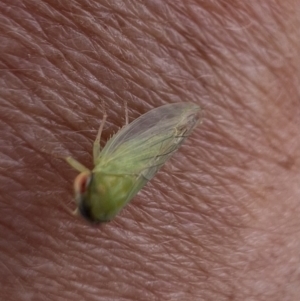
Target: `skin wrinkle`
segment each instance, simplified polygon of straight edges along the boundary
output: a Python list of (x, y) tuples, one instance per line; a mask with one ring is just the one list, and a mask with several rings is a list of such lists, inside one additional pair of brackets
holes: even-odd
[[(121, 68), (117, 69), (120, 70), (120, 69)], [(131, 46), (132, 46), (132, 45), (131, 44)], [(109, 54), (109, 53), (108, 52), (108, 54)], [(123, 69), (122, 68), (122, 70), (123, 70)]]
[[(296, 184), (298, 161), (294, 161), (293, 173), (276, 166), (275, 159), (290, 149), (291, 157), (295, 156), (298, 144), (281, 146), (292, 125), (282, 126), (294, 112), (286, 110), (285, 117), (278, 120), (282, 133), (274, 132), (274, 119), (281, 116), (279, 112), (259, 121), (256, 115), (258, 106), (265, 105), (270, 95), (266, 81), (280, 82), (284, 76), (278, 78), (273, 67), (275, 55), (267, 59), (258, 49), (264, 46), (265, 26), (254, 20), (245, 31), (254, 43), (249, 54), (245, 40), (238, 31), (229, 33), (223, 25), (237, 18), (230, 4), (221, 11), (212, 11), (215, 4), (205, 4), (206, 16), (198, 16), (197, 31), (177, 17), (183, 12), (172, 13), (175, 9), (168, 3), (156, 11), (156, 6), (140, 6), (141, 2), (118, 7), (119, 3), (106, 3), (108, 13), (123, 14), (114, 25), (114, 30), (102, 31), (96, 18), (89, 23), (82, 24), (97, 14), (102, 7), (86, 1), (79, 9), (76, 2), (72, 6), (62, 1), (35, 7), (33, 15), (44, 32), (48, 31), (48, 46), (28, 32), (27, 53), (33, 44), (41, 45), (34, 61), (17, 59), (19, 53), (4, 59), (15, 76), (21, 78), (28, 90), (23, 100), (19, 96), (19, 103), (8, 95), (3, 98), (15, 103), (15, 116), (19, 118), (41, 104), (27, 125), (48, 127), (41, 123), (40, 116), (54, 115), (53, 128), (48, 125), (55, 137), (52, 142), (58, 141), (61, 128), (73, 139), (73, 145), (66, 144), (64, 134), (60, 143), (73, 153), (81, 149), (90, 154), (93, 131), (86, 139), (86, 132), (76, 135), (78, 130), (96, 128), (100, 110), (94, 99), (104, 98), (111, 103), (109, 110), (114, 110), (113, 100), (120, 98), (133, 99), (130, 109), (135, 101), (148, 100), (154, 106), (158, 106), (163, 98), (166, 102), (178, 99), (195, 101), (195, 97), (207, 95), (207, 110), (212, 112), (205, 118), (211, 119), (196, 134), (193, 145), (199, 149), (193, 154), (201, 157), (201, 162), (186, 159), (186, 167), (176, 179), (163, 173), (159, 174), (160, 185), (154, 184), (151, 201), (144, 192), (113, 222), (98, 230), (62, 213), (58, 215), (50, 194), (41, 204), (37, 192), (43, 189), (65, 191), (57, 201), (62, 202), (71, 199), (71, 181), (67, 186), (66, 179), (72, 179), (74, 172), (61, 162), (51, 164), (47, 173), (39, 171), (50, 158), (41, 155), (31, 170), (32, 160), (23, 154), (25, 174), (11, 172), (13, 179), (27, 181), (28, 193), (19, 199), (34, 205), (29, 211), (16, 203), (0, 223), (6, 225), (11, 223), (11, 216), (24, 215), (29, 221), (15, 222), (15, 225), (30, 225), (34, 231), (15, 229), (21, 238), (26, 231), (28, 238), (23, 240), (24, 251), (10, 254), (24, 259), (28, 253), (27, 244), (44, 243), (50, 252), (40, 248), (37, 255), (33, 253), (12, 274), (18, 275), (26, 268), (31, 274), (19, 281), (28, 292), (32, 286), (40, 300), (66, 300), (52, 293), (52, 286), (65, 289), (62, 294), (73, 300), (84, 296), (91, 300), (127, 299), (168, 300), (282, 300), (285, 295), (293, 299), (292, 289), (283, 291), (280, 272), (274, 273), (274, 267), (288, 267), (288, 260), (283, 256), (288, 246), (291, 258), (296, 258), (292, 251), (299, 248), (285, 243), (276, 245), (270, 240), (262, 240), (263, 234), (270, 238), (287, 225), (288, 215), (278, 218), (281, 211), (275, 200), (285, 200), (290, 203), (290, 209), (286, 207), (286, 214), (293, 208), (298, 208), (293, 196), (296, 186), (285, 182), (292, 176)], [(243, 55), (252, 57), (246, 64), (251, 65), (258, 61), (268, 74), (262, 79), (258, 69), (248, 74), (243, 71)], [(57, 30), (52, 24), (63, 21), (72, 23), (73, 28), (65, 28), (64, 35), (52, 37), (49, 29)], [(262, 178), (276, 186), (282, 193), (260, 191), (258, 184)], [(42, 188), (32, 177), (37, 172), (41, 178), (51, 176), (55, 178)], [(21, 144), (25, 148), (35, 149), (41, 142), (29, 144), (32, 133), (28, 132)], [(39, 74), (16, 72), (20, 63), (30, 70), (44, 66)], [(182, 29), (181, 38), (187, 38), (185, 43), (179, 43), (176, 36), (169, 33), (176, 25)], [(134, 59), (124, 64), (121, 47), (132, 53)], [(283, 100), (288, 93), (295, 94), (291, 99), (296, 100), (295, 88), (279, 94), (276, 104)], [(92, 53), (85, 53), (81, 44), (93, 40)], [(64, 54), (59, 59), (69, 60), (69, 65), (62, 66), (55, 56), (58, 50)], [(70, 116), (50, 103), (59, 100), (61, 107), (70, 108)], [(10, 200), (3, 194), (6, 206), (14, 202), (15, 191), (9, 191)], [(262, 200), (266, 212), (276, 213), (263, 216), (264, 223), (259, 219)], [(277, 249), (279, 261), (268, 260), (268, 254)], [(65, 250), (65, 242), (70, 235), (75, 244)], [(105, 244), (106, 240), (120, 242), (114, 249)], [(35, 94), (27, 111), (26, 101), (33, 90)], [(185, 181), (191, 181), (197, 189), (184, 188)], [(187, 148), (179, 151), (178, 160), (189, 153)], [(99, 41), (105, 34), (114, 46)], [(42, 263), (46, 258), (52, 265), (49, 272)], [(69, 223), (64, 232), (55, 230), (63, 223)], [(145, 51), (146, 43), (161, 43), (152, 47), (150, 51)], [(189, 81), (193, 81), (193, 92), (185, 91)], [(184, 60), (176, 56), (174, 48), (181, 50)], [(272, 232), (267, 229), (274, 220), (278, 223)], [(207, 188), (198, 187), (206, 175)], [(268, 45), (269, 53), (277, 45), (275, 41)], [(113, 124), (118, 116), (113, 112), (109, 112)], [(143, 36), (134, 40), (141, 48), (134, 47), (133, 35)], [(140, 264), (135, 273), (131, 269), (131, 264)], [(66, 252), (60, 263), (54, 258)], [(170, 30), (160, 35), (159, 26)], [(275, 109), (271, 105), (262, 112), (267, 113)], [(15, 299), (11, 291), (7, 295), (6, 300)], [(158, 193), (169, 188), (174, 194)], [(131, 225), (137, 218), (143, 221), (146, 215), (146, 221)], [(36, 57), (46, 55), (48, 63)], [(22, 140), (22, 126), (16, 128)], [(146, 248), (151, 245), (156, 248), (152, 253)], [(146, 108), (140, 105), (137, 116)], [(185, 17), (187, 21), (193, 10), (189, 10)], [(136, 28), (127, 26), (136, 20)], [(188, 207), (192, 195), (194, 207)], [(248, 140), (250, 131), (256, 138)], [(268, 180), (270, 169), (275, 175)], [(208, 206), (197, 205), (197, 199)], [(142, 248), (137, 242), (138, 238), (144, 243)], [(149, 14), (155, 22), (147, 22)], [(47, 236), (52, 237), (56, 242), (46, 240)], [(142, 205), (137, 204), (139, 198), (143, 199)], [(258, 99), (262, 104), (254, 103), (253, 99)], [(191, 174), (197, 171), (199, 179)], [(246, 9), (241, 6), (237, 14)], [(245, 164), (251, 155), (252, 162)], [(77, 279), (71, 280), (74, 271)], [(89, 34), (98, 35), (94, 40)], [(57, 18), (61, 11), (65, 16)], [(49, 100), (43, 109), (45, 98)], [(50, 275), (55, 284), (48, 281)], [(202, 22), (208, 25), (201, 29)], [(118, 31), (118, 36), (109, 37)], [(205, 38), (197, 39), (202, 33)], [(193, 18), (197, 20), (196, 9)], [(114, 82), (117, 73), (120, 78)], [(269, 145), (261, 138), (267, 138)], [(72, 14), (67, 14), (73, 6)], [(143, 65), (143, 55), (147, 63)], [(44, 9), (48, 10), (46, 19)], [(281, 45), (279, 36), (277, 46)], [(271, 31), (267, 36), (272, 39)], [(278, 54), (285, 59), (284, 53)], [(64, 40), (69, 34), (70, 40)], [(73, 42), (79, 37), (79, 43)], [(79, 107), (73, 110), (77, 102)], [(89, 122), (95, 116), (95, 122)], [(128, 263), (123, 261), (128, 256)]]

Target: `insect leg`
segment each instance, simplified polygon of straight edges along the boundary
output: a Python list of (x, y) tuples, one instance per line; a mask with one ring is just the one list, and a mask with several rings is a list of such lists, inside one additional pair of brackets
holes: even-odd
[(80, 172), (89, 171), (89, 169), (88, 169), (83, 165), (73, 158), (71, 157), (66, 157), (65, 159), (70, 166), (71, 166), (75, 169)]
[[(89, 169), (84, 166), (84, 165), (80, 163), (76, 160), (70, 156), (63, 156), (56, 154), (49, 154), (57, 158), (64, 160), (72, 167), (76, 170), (80, 172), (89, 171)], [(42, 151), (48, 154), (49, 153), (43, 150)]]
[(95, 140), (93, 144), (93, 159), (95, 165), (96, 163), (96, 161), (99, 156), (100, 152), (100, 143), (102, 131), (107, 118), (107, 116), (104, 104), (103, 105), (103, 110), (104, 110), (103, 114), (103, 118), (101, 123)]
[(125, 123), (127, 126), (129, 122), (128, 119), (128, 110), (127, 103), (124, 99), (124, 103), (125, 115)]
[(61, 205), (64, 209), (64, 210), (70, 214), (70, 215), (75, 216), (79, 216), (80, 214), (78, 207), (74, 210), (72, 210), (65, 205), (66, 204), (61, 203)]

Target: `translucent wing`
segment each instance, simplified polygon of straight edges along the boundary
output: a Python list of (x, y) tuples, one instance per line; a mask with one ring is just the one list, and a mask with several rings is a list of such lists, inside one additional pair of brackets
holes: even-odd
[(159, 169), (175, 152), (197, 124), (199, 120), (199, 115), (200, 109), (197, 105), (190, 103), (178, 103), (174, 104), (170, 104), (159, 107), (150, 111), (123, 128), (110, 139), (101, 152), (93, 172), (100, 171), (107, 174), (134, 175), (141, 180), (136, 185), (141, 187), (148, 181), (152, 178)]

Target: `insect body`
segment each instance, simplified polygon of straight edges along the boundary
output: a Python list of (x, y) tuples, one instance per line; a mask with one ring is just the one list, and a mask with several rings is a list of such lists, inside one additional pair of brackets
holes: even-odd
[(76, 169), (81, 172), (76, 178), (74, 182), (75, 198), (79, 212), (87, 219), (92, 222), (106, 222), (111, 220), (139, 191), (158, 171), (180, 146), (198, 123), (200, 119), (199, 117), (200, 107), (191, 103), (176, 103), (162, 106), (148, 112), (125, 126), (112, 137), (107, 143), (104, 148), (100, 151), (100, 140), (101, 134), (106, 118), (105, 114), (93, 146), (94, 169), (91, 171), (71, 157), (66, 158), (68, 163)]

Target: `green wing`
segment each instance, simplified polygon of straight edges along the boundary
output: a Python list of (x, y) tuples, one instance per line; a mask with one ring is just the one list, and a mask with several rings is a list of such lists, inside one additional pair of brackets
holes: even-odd
[(101, 152), (95, 167), (94, 171), (108, 172), (114, 174), (134, 174), (138, 175), (142, 172), (145, 177), (149, 180), (153, 177), (155, 173), (175, 152), (197, 124), (199, 120), (199, 113), (200, 109), (197, 105), (189, 103), (177, 103), (167, 105), (151, 110), (117, 132), (107, 143)]
[(122, 175), (128, 175), (136, 177), (136, 181), (128, 195), (128, 201), (149, 181), (180, 146), (198, 123), (200, 119), (199, 117), (200, 107), (191, 103), (176, 103), (162, 106), (152, 110), (141, 116), (131, 123), (124, 127), (109, 140), (101, 152), (95, 166), (93, 172), (99, 172), (107, 174)]

